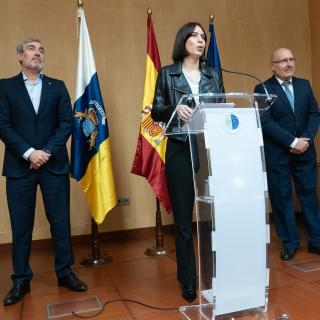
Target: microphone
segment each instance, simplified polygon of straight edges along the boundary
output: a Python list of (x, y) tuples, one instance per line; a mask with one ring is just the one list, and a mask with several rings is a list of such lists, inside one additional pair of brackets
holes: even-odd
[(267, 96), (266, 101), (266, 102), (270, 103), (272, 100), (272, 99), (269, 94), (267, 89), (263, 81), (257, 77), (251, 74), (241, 72), (230, 70), (228, 70), (224, 68), (220, 67), (220, 71), (221, 70), (227, 73), (236, 74), (250, 77), (256, 80), (262, 85), (266, 95)]
[(270, 96), (268, 91), (263, 81), (257, 77), (251, 74), (230, 70), (228, 70), (224, 68), (216, 66), (215, 68), (224, 72), (228, 73), (241, 75), (250, 77), (258, 81), (263, 87), (265, 93), (267, 97), (265, 101), (269, 104), (270, 102), (271, 104), (272, 98)]

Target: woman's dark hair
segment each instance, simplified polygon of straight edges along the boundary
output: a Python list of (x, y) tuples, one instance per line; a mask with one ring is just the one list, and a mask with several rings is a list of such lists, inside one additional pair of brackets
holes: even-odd
[[(205, 37), (205, 41), (207, 42), (207, 37), (203, 27), (202, 27), (200, 23), (196, 22), (189, 22), (182, 26), (177, 32), (173, 49), (172, 55), (172, 59), (174, 62), (178, 62), (183, 60), (188, 54), (185, 47), (186, 42), (190, 36), (191, 36), (194, 31), (195, 27), (198, 26), (201, 28), (204, 33)], [(205, 60), (205, 52), (203, 52), (203, 54), (200, 58), (201, 62)]]

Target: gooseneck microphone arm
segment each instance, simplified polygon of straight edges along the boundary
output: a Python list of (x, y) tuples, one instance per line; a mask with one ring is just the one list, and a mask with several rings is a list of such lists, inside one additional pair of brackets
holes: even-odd
[(251, 74), (231, 70), (227, 70), (227, 69), (221, 67), (217, 67), (217, 69), (219, 69), (224, 72), (228, 73), (241, 75), (250, 77), (256, 80), (262, 85), (264, 90), (267, 97), (266, 102), (268, 102), (272, 101), (272, 99), (269, 94), (267, 89), (263, 81), (257, 77)]

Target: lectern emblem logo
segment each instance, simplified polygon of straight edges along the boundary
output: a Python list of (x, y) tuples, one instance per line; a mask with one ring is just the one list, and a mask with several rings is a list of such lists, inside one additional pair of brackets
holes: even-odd
[(232, 112), (228, 112), (228, 113), (223, 114), (222, 119), (222, 124), (225, 130), (231, 133), (235, 133), (239, 131), (240, 129), (240, 119), (238, 115)]

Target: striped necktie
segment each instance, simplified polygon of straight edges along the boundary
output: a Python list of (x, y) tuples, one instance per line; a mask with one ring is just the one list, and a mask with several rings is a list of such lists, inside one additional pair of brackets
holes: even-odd
[(291, 82), (289, 81), (284, 81), (282, 84), (284, 88), (284, 90), (289, 101), (293, 111), (294, 111), (294, 97), (288, 86), (289, 86)]

